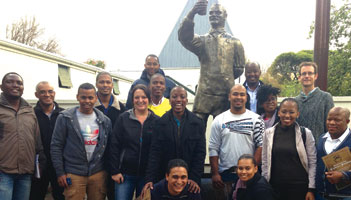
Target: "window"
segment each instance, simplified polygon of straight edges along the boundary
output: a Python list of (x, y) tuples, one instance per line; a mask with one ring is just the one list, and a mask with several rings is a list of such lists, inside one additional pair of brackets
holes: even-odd
[(70, 68), (66, 66), (58, 64), (58, 75), (59, 87), (64, 88), (70, 88), (72, 87), (72, 83), (70, 73)]
[(115, 95), (119, 95), (120, 94), (119, 85), (119, 80), (115, 79), (113, 79), (113, 92)]

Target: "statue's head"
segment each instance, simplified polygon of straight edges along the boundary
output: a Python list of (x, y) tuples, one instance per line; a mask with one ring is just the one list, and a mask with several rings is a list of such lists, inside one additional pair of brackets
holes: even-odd
[(223, 27), (224, 27), (226, 18), (227, 18), (227, 13), (225, 9), (222, 5), (218, 4), (213, 4), (210, 9), (209, 12), (209, 20), (212, 27), (212, 28)]

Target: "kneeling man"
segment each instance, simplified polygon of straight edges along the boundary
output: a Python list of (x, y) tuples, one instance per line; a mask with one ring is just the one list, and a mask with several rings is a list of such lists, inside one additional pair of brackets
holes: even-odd
[(184, 160), (178, 159), (174, 159), (169, 161), (167, 170), (166, 174), (166, 178), (155, 184), (154, 188), (151, 192), (151, 200), (167, 200), (169, 199), (176, 200), (180, 199), (185, 200), (201, 200), (201, 196), (200, 193), (195, 193), (189, 192), (188, 175), (188, 166)]

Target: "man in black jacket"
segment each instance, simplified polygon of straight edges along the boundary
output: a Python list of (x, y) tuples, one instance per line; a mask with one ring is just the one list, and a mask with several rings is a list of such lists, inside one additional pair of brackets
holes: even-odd
[(247, 97), (248, 97), (246, 105), (246, 109), (248, 109), (252, 111), (253, 112), (257, 113), (257, 93), (259, 88), (264, 84), (263, 82), (259, 80), (261, 73), (260, 64), (256, 62), (249, 62), (245, 64), (245, 76), (246, 80), (243, 84), (247, 91)]
[[(127, 109), (131, 109), (132, 107), (132, 95), (131, 93), (134, 87), (138, 84), (142, 84), (148, 87), (149, 85), (151, 76), (157, 73), (161, 73), (164, 77), (165, 75), (165, 74), (161, 68), (160, 70), (160, 64), (159, 59), (156, 55), (152, 54), (150, 54), (146, 57), (144, 67), (145, 67), (140, 78), (134, 81), (129, 91), (127, 100), (126, 105)], [(169, 98), (171, 89), (176, 86), (175, 85), (172, 80), (171, 80), (166, 77), (165, 77), (166, 87), (166, 89), (164, 93), (164, 97)]]
[[(97, 74), (96, 79), (97, 96), (98, 100), (95, 104), (95, 108), (96, 108), (102, 112), (111, 120), (112, 128), (113, 128), (117, 118), (126, 110), (125, 106), (119, 100), (118, 102), (117, 96), (113, 95), (112, 91), (113, 89), (113, 82), (111, 74), (107, 72), (104, 71)], [(114, 183), (110, 175), (108, 175), (107, 188), (107, 196), (109, 200), (113, 200), (114, 198)], [(109, 165), (107, 164), (106, 166), (109, 173)], [(107, 150), (105, 154), (108, 155), (108, 147)]]
[(151, 146), (147, 171), (145, 179), (146, 184), (144, 188), (144, 191), (149, 188), (153, 188), (153, 183), (155, 183), (162, 179), (166, 173), (167, 169), (167, 165), (170, 160), (178, 158), (183, 160), (189, 165), (189, 178), (188, 183), (190, 184), (189, 189), (192, 192), (199, 192), (200, 190), (199, 186), (204, 168), (204, 162), (206, 154), (206, 150), (205, 127), (203, 121), (193, 113), (186, 109), (187, 101), (188, 103), (187, 94), (184, 88), (177, 86), (171, 90), (170, 101), (172, 109), (163, 115), (164, 116), (155, 122), (154, 133)]
[(47, 165), (45, 169), (41, 169), (42, 173), (40, 179), (33, 178), (31, 187), (30, 200), (44, 200), (47, 192), (49, 181), (52, 188), (52, 195), (55, 200), (64, 200), (63, 192), (63, 188), (58, 185), (55, 171), (52, 164), (50, 153), (50, 146), (52, 135), (59, 112), (63, 110), (54, 100), (55, 98), (55, 92), (53, 87), (46, 81), (42, 81), (37, 84), (36, 89), (35, 96), (39, 99), (34, 109), (39, 124), (41, 136), (42, 143), (44, 148), (44, 152), (47, 159)]
[(96, 84), (98, 101), (96, 102), (94, 106), (99, 110), (105, 114), (111, 121), (113, 128), (115, 122), (119, 115), (125, 111), (126, 109), (124, 105), (119, 100), (118, 102), (117, 96), (113, 95), (112, 91), (113, 89), (113, 82), (111, 74), (107, 72), (100, 72), (96, 77)]

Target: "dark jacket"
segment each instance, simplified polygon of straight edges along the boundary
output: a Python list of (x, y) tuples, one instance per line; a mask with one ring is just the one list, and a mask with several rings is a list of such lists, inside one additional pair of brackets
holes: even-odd
[(111, 105), (105, 112), (105, 110), (104, 106), (101, 104), (99, 100), (95, 103), (95, 108), (96, 108), (102, 112), (110, 119), (112, 124), (112, 129), (114, 126), (116, 121), (120, 114), (127, 110), (126, 109), (124, 105), (124, 104), (119, 101), (118, 101), (116, 96), (111, 94), (113, 98), (113, 101)]
[[(142, 84), (148, 87), (148, 86), (150, 82), (146, 69), (144, 69), (140, 78), (134, 81), (129, 91), (127, 100), (126, 104), (126, 108), (129, 109), (133, 108), (132, 103), (132, 91), (135, 85), (140, 84)], [(170, 95), (171, 89), (176, 86), (174, 82), (173, 84), (173, 81), (165, 77), (166, 85), (166, 89), (163, 96), (169, 99)], [(159, 71), (155, 73), (159, 73), (165, 76), (165, 74), (162, 69), (159, 69)]]
[(154, 185), (154, 188), (155, 189), (151, 190), (151, 200), (201, 200), (201, 196), (200, 193), (192, 193), (188, 191), (189, 185), (187, 184), (186, 186), (179, 195), (175, 196), (170, 195), (169, 191), (168, 190), (168, 182), (164, 179)]
[[(250, 105), (250, 96), (247, 92), (247, 101), (245, 105), (246, 109), (247, 109), (251, 110)], [(249, 89), (247, 85), (247, 81), (245, 80), (243, 84), (243, 86), (247, 89), (245, 90), (249, 90)], [(260, 80), (259, 79), (259, 83), (258, 88), (262, 86), (263, 85), (265, 84)], [(259, 107), (258, 103), (256, 106), (256, 113), (258, 113)], [(256, 100), (257, 102), (257, 99)]]
[(50, 150), (52, 161), (58, 177), (68, 173), (70, 173), (81, 176), (89, 176), (105, 169), (104, 164), (105, 157), (104, 154), (109, 136), (112, 130), (111, 122), (104, 114), (95, 108), (94, 111), (96, 113), (99, 130), (98, 142), (96, 146), (90, 162), (88, 161), (85, 148), (84, 139), (80, 131), (80, 128), (76, 113), (79, 107), (75, 107), (64, 111), (58, 116), (54, 130), (51, 143), (51, 150)]
[(51, 158), (50, 153), (50, 146), (53, 132), (56, 122), (58, 116), (60, 112), (64, 110), (63, 108), (59, 107), (59, 106), (55, 101), (54, 103), (55, 107), (51, 114), (50, 118), (44, 113), (38, 101), (35, 107), (34, 108), (35, 113), (38, 120), (41, 136), (41, 138), (44, 150), (45, 155), (47, 159), (47, 164), (51, 166), (52, 166)]
[(265, 178), (258, 173), (256, 173), (253, 178), (246, 182), (246, 188), (239, 188), (237, 192), (237, 200), (275, 200), (276, 196), (271, 186), (266, 180)]
[(22, 98), (20, 100), (19, 109), (16, 111), (8, 102), (3, 93), (1, 93), (0, 98), (0, 173), (15, 174), (34, 174), (35, 158), (36, 154), (39, 154), (40, 164), (45, 165), (45, 156), (43, 153), (43, 149), (40, 136), (40, 131), (37, 119), (33, 110), (29, 103)]
[[(329, 194), (343, 194), (350, 195), (351, 197), (351, 187), (348, 187), (341, 190), (337, 190), (335, 186), (335, 184), (331, 184), (325, 177), (325, 173), (327, 170), (322, 159), (323, 156), (327, 155), (324, 148), (325, 142), (327, 138), (323, 138), (326, 134), (322, 134), (319, 139), (318, 141), (317, 150), (317, 159), (316, 180), (316, 189), (320, 192), (326, 193)], [(345, 147), (347, 147), (351, 148), (351, 133), (350, 129), (347, 130), (349, 130), (348, 134), (341, 144), (335, 149), (332, 151), (334, 152), (339, 150)], [(350, 181), (351, 179), (350, 174), (351, 172), (347, 172), (347, 174)]]
[[(176, 159), (176, 158), (183, 159), (188, 164), (189, 170), (189, 179), (193, 180), (199, 184), (200, 184), (201, 176), (204, 169), (204, 162), (206, 154), (206, 150), (205, 127), (203, 121), (194, 114), (186, 109), (179, 130), (178, 128), (171, 110), (166, 113), (155, 123), (154, 132), (150, 153), (147, 173), (145, 178), (146, 182), (151, 182), (155, 183), (162, 179), (166, 172), (169, 160)], [(178, 130), (179, 131), (180, 139), (178, 136)]]
[(138, 121), (132, 109), (131, 109), (121, 114), (117, 121), (111, 135), (111, 142), (109, 146), (109, 154), (110, 152), (109, 161), (112, 175), (120, 173), (124, 174), (133, 175), (143, 176), (145, 173), (149, 154), (149, 150), (151, 145), (151, 137), (153, 133), (153, 129), (154, 121), (159, 118), (153, 112), (149, 110), (149, 115), (142, 125), (139, 121)]

